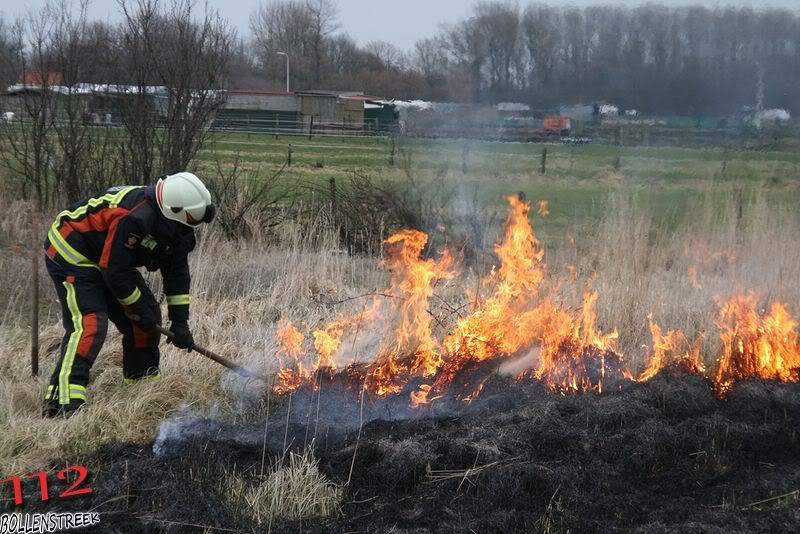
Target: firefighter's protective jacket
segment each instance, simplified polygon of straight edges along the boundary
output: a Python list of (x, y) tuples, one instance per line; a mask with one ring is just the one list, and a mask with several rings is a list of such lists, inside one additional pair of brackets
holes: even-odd
[(65, 262), (74, 267), (99, 270), (111, 293), (119, 302), (135, 311), (142, 302), (142, 293), (131, 275), (138, 266), (161, 271), (171, 321), (188, 320), (190, 296), (190, 274), (187, 255), (195, 248), (195, 236), (192, 228), (163, 217), (156, 202), (154, 187), (129, 186), (111, 188), (100, 194), (75, 204), (57, 216), (49, 231), (45, 246), (47, 254), (53, 261)]

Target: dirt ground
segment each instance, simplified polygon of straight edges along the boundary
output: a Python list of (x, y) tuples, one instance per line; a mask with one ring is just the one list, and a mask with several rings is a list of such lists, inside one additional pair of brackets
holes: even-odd
[[(488, 382), (482, 395), (470, 405), (443, 401), (413, 413), (399, 400), (359, 403), (351, 392), (331, 386), (320, 395), (298, 392), (266, 421), (235, 425), (204, 419), (186, 419), (153, 453), (153, 445), (122, 444), (105, 448), (85, 463), (93, 472), (93, 495), (46, 508), (101, 511), (101, 532), (186, 532), (205, 526), (248, 532), (549, 532), (800, 532), (800, 385), (758, 381), (739, 383), (722, 401), (714, 396), (707, 383), (698, 376), (667, 372), (644, 384), (628, 383), (619, 391), (602, 394), (553, 395), (536, 382), (518, 383), (499, 377)], [(267, 458), (314, 441), (322, 470), (334, 481), (348, 484), (341, 516), (313, 522), (277, 522), (257, 526), (243, 510), (233, 510), (218, 492), (216, 481), (223, 470), (233, 470), (254, 481), (262, 459), (266, 423)]]

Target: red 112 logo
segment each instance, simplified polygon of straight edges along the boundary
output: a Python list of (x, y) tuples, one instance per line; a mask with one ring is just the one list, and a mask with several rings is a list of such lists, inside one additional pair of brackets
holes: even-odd
[[(14, 500), (14, 505), (21, 506), (23, 503), (23, 494), (22, 483), (23, 479), (38, 479), (40, 501), (45, 502), (50, 501), (48, 474), (45, 470), (25, 476), (13, 476), (0, 480), (0, 485), (10, 483), (13, 490)], [(88, 471), (86, 467), (78, 465), (73, 465), (60, 470), (56, 474), (57, 479), (61, 481), (68, 481), (69, 477), (67, 473), (74, 472), (78, 475), (68, 488), (58, 493), (58, 498), (66, 498), (89, 494), (93, 491), (89, 486), (82, 487), (86, 481), (88, 475)]]

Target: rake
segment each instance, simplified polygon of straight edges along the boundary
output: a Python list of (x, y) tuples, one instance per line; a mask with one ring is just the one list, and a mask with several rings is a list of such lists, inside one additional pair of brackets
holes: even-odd
[[(199, 345), (195, 344), (191, 349), (231, 370), (241, 376), (247, 378), (257, 378), (262, 380), (264, 379), (247, 369), (238, 365), (225, 357)], [(171, 331), (160, 326), (156, 326), (158, 331), (172, 341), (175, 336)]]

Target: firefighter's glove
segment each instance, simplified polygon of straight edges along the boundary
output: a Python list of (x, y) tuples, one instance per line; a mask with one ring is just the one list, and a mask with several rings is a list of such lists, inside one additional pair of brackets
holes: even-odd
[(171, 331), (173, 334), (173, 338), (167, 341), (179, 349), (187, 349), (191, 352), (194, 347), (194, 340), (188, 325), (188, 322), (184, 321), (173, 321), (171, 325)]

